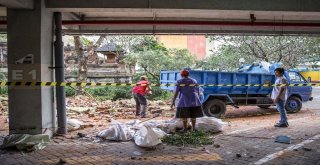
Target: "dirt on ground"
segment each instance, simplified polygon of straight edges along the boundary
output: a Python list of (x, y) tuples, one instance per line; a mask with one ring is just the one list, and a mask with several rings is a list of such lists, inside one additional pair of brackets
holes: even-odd
[[(139, 119), (139, 117), (135, 116), (135, 102), (133, 99), (129, 99), (113, 101), (109, 100), (103, 101), (96, 100), (95, 98), (83, 95), (79, 95), (74, 97), (69, 97), (66, 99), (67, 119), (74, 119), (78, 120), (83, 123), (83, 126), (77, 129), (71, 131), (81, 130), (90, 127), (94, 131), (101, 130), (107, 128), (110, 124), (112, 119), (122, 121), (122, 122), (127, 121), (134, 119)], [(147, 118), (139, 120), (148, 120), (152, 118), (163, 119), (168, 119), (174, 117), (175, 114), (173, 109), (170, 108), (170, 101), (148, 101), (148, 109)], [(8, 132), (8, 96), (0, 96), (0, 117), (1, 123), (5, 123), (4, 124), (0, 131)]]

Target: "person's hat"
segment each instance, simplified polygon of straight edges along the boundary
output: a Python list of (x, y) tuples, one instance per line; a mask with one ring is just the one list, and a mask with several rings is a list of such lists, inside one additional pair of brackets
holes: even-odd
[(189, 71), (187, 70), (183, 70), (179, 73), (183, 76), (189, 76)]

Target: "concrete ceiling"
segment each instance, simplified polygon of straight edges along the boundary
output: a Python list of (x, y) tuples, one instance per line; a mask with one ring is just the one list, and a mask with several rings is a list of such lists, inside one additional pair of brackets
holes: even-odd
[[(64, 20), (69, 22), (69, 25), (64, 24), (64, 32), (72, 34), (112, 33), (139, 34), (145, 33), (152, 34), (159, 33), (182, 34), (187, 33), (252, 34), (316, 34), (320, 34), (320, 0), (314, 0), (222, 0), (130, 0), (59, 0), (46, 0), (46, 7), (50, 10), (56, 12), (62, 12)], [(0, 4), (13, 8), (21, 8), (30, 9), (30, 5), (34, 2), (31, 0), (26, 1), (18, 0), (0, 0)], [(0, 18), (6, 18), (5, 9), (3, 6), (0, 10)], [(170, 21), (173, 23), (161, 24), (156, 21)], [(119, 24), (111, 21), (119, 21), (122, 20)], [(200, 20), (204, 24), (198, 24)], [(138, 21), (148, 21), (146, 23)], [(258, 24), (263, 22), (263, 26)], [(187, 21), (188, 24), (182, 23)], [(92, 21), (99, 21), (95, 23)], [(128, 21), (128, 23), (123, 22)]]

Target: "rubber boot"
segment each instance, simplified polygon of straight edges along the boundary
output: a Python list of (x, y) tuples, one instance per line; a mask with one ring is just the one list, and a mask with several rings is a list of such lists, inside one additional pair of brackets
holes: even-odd
[(139, 116), (140, 114), (141, 105), (136, 105), (136, 114), (134, 115)]
[(140, 116), (141, 118), (145, 118), (146, 117), (146, 113), (147, 107), (146, 105), (140, 105)]

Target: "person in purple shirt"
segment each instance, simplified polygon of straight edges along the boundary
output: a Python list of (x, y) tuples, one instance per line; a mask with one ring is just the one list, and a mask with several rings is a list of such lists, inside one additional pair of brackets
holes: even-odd
[(199, 88), (197, 85), (193, 86), (181, 86), (181, 84), (197, 84), (197, 82), (195, 79), (189, 78), (189, 71), (185, 70), (184, 70), (180, 72), (182, 78), (178, 80), (177, 81), (177, 85), (174, 96), (172, 100), (171, 108), (175, 106), (175, 101), (178, 96), (179, 99), (177, 105), (176, 118), (181, 118), (183, 122), (184, 129), (181, 131), (185, 132), (187, 130), (188, 122), (188, 118), (191, 118), (192, 130), (193, 131), (195, 131), (196, 119), (196, 118), (203, 117), (203, 115), (201, 103), (199, 97)]

